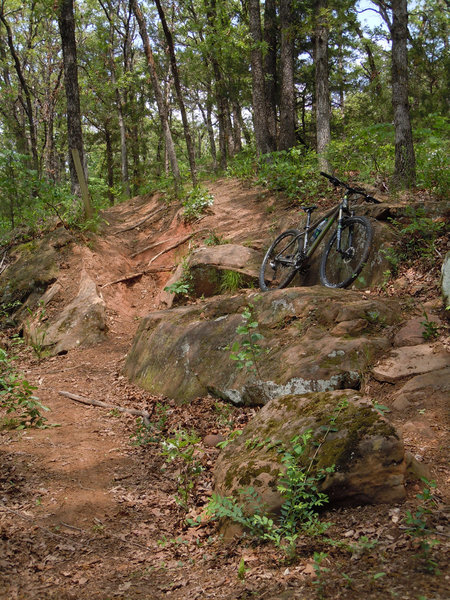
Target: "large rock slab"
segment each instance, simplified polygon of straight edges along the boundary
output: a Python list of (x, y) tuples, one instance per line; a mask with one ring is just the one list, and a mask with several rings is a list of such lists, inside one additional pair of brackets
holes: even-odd
[[(359, 387), (362, 374), (378, 355), (391, 346), (385, 332), (399, 317), (399, 309), (396, 301), (365, 298), (361, 293), (344, 290), (332, 290), (317, 286), (308, 288), (291, 288), (263, 294), (247, 293), (229, 297), (223, 296), (197, 304), (154, 312), (142, 320), (125, 364), (125, 372), (135, 382), (154, 393), (163, 394), (180, 401), (187, 401), (210, 392), (237, 404), (262, 405), (272, 398), (292, 393)], [(249, 303), (253, 305), (254, 317), (264, 338), (260, 343), (264, 350), (258, 363), (258, 375), (250, 376), (245, 370), (239, 371), (230, 357), (229, 346), (236, 341), (242, 343), (244, 338), (235, 332), (243, 322), (241, 313)], [(335, 328), (340, 322), (359, 320), (366, 322), (364, 332), (359, 325), (357, 337), (352, 337), (346, 328), (344, 337), (337, 336)]]
[(40, 340), (42, 347), (52, 354), (58, 354), (82, 346), (91, 346), (104, 340), (107, 332), (106, 311), (105, 303), (94, 281), (83, 271), (80, 278), (79, 291), (77, 295), (48, 326), (44, 323), (36, 322), (27, 324), (25, 331), (27, 337)]
[(447, 352), (432, 344), (421, 344), (414, 346), (410, 346), (393, 349), (388, 357), (384, 358), (372, 369), (372, 373), (375, 379), (379, 381), (391, 382), (393, 383), (405, 377), (413, 375), (418, 375), (437, 370), (450, 366), (450, 356)]
[[(374, 410), (371, 402), (352, 390), (301, 395), (290, 395), (273, 400), (261, 409), (243, 431), (242, 435), (234, 439), (220, 454), (214, 470), (215, 491), (222, 495), (240, 497), (239, 490), (251, 486), (256, 490), (269, 512), (277, 513), (284, 501), (276, 487), (282, 470), (280, 448), (291, 449), (293, 438), (311, 430), (313, 435), (306, 452), (299, 457), (299, 465), (308, 468), (313, 472), (334, 465), (335, 470), (322, 481), (319, 488), (326, 492), (332, 504), (388, 503), (402, 501), (405, 497), (404, 481), (406, 468), (404, 446), (396, 429)], [(330, 424), (333, 418), (333, 428), (324, 435)]]
[[(242, 287), (251, 283), (256, 286), (262, 258), (261, 253), (251, 248), (236, 244), (222, 244), (222, 245), (203, 247), (197, 249), (188, 255), (183, 263), (179, 265), (174, 273), (168, 281), (166, 287), (183, 280), (188, 271), (192, 297), (209, 297), (220, 293), (223, 279), (224, 271), (233, 271), (242, 275)], [(179, 296), (164, 290), (160, 293), (159, 301), (161, 306), (170, 307)]]

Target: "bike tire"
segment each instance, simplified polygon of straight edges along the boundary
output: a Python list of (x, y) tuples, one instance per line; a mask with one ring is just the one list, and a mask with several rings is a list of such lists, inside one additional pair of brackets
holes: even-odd
[[(349, 286), (358, 276), (366, 264), (370, 249), (373, 237), (373, 228), (368, 218), (361, 216), (354, 216), (345, 219), (342, 225), (341, 236), (341, 244), (344, 254), (337, 251), (337, 229), (333, 234), (326, 246), (322, 256), (320, 267), (320, 280), (324, 286), (332, 288), (344, 288)], [(349, 239), (352, 243), (349, 247)]]
[(297, 268), (292, 265), (283, 265), (279, 259), (292, 260), (299, 250), (298, 238), (302, 235), (300, 231), (292, 229), (284, 232), (276, 238), (267, 251), (261, 264), (259, 276), (259, 286), (262, 291), (266, 291), (285, 288), (292, 280), (297, 272)]

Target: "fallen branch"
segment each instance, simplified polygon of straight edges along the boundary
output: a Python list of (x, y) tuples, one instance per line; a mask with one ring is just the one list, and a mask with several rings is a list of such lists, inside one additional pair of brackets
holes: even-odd
[(145, 223), (148, 220), (163, 210), (168, 207), (165, 205), (154, 211), (152, 211), (145, 217), (140, 221), (128, 227), (117, 231), (116, 234), (123, 233), (134, 229)]
[(179, 240), (170, 246), (159, 253), (149, 261), (149, 265), (162, 255), (177, 247), (181, 245), (190, 239), (197, 234), (208, 230), (205, 228), (202, 229), (198, 230)]
[(59, 395), (61, 395), (70, 399), (84, 404), (96, 406), (112, 410), (116, 410), (120, 412), (130, 414), (141, 417), (145, 425), (149, 427), (151, 423), (150, 422), (151, 414), (146, 411), (141, 410), (137, 409), (131, 409), (109, 404), (103, 402), (98, 400), (92, 400), (69, 392), (63, 391), (58, 391)]
[(102, 289), (108, 286), (115, 284), (132, 280), (142, 276), (149, 273), (153, 273), (164, 272), (173, 270), (173, 266), (163, 266), (159, 267), (148, 268), (142, 271), (125, 276), (122, 277), (113, 281), (108, 282), (100, 286)]

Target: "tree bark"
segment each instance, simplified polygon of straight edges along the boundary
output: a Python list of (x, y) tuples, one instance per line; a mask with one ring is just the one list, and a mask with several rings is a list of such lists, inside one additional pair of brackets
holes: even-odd
[(251, 56), (252, 91), (253, 118), (256, 147), (259, 154), (265, 154), (271, 152), (273, 149), (270, 144), (269, 132), (267, 122), (265, 82), (262, 52), (261, 48), (262, 44), (260, 5), (260, 0), (248, 0), (248, 6), (250, 34), (252, 43)]
[(408, 23), (407, 0), (392, 0), (391, 4), (393, 17), (391, 30), (392, 44), (392, 101), (394, 113), (395, 137), (395, 169), (393, 178), (396, 185), (400, 186), (411, 187), (415, 184), (416, 173), (415, 166), (415, 158), (408, 95), (408, 64), (407, 47)]
[(172, 136), (170, 131), (167, 106), (163, 98), (155, 63), (144, 18), (141, 10), (136, 0), (130, 0), (130, 6), (135, 16), (138, 23), (140, 34), (143, 44), (150, 76), (156, 100), (167, 152), (176, 188), (178, 188), (181, 182), (181, 175), (179, 169)]
[(330, 119), (331, 113), (329, 86), (328, 57), (328, 27), (324, 11), (327, 7), (327, 0), (316, 0), (316, 18), (317, 16), (315, 31), (315, 85), (316, 107), (316, 132), (317, 150), (319, 157), (319, 163), (321, 170), (330, 172), (330, 166), (326, 158), (325, 154), (331, 139)]
[[(265, 79), (266, 107), (267, 123), (268, 131), (270, 138), (270, 146), (275, 150), (277, 146), (277, 112), (278, 98), (277, 89), (278, 85), (277, 66), (277, 53), (278, 31), (276, 10), (277, 0), (265, 0), (264, 15), (264, 41), (266, 45), (266, 52), (264, 57)], [(281, 0), (282, 5), (284, 0)]]
[(292, 4), (292, 0), (280, 0), (281, 49), (280, 58), (281, 81), (280, 106), (280, 133), (278, 146), (280, 150), (287, 150), (293, 147), (296, 142), (295, 111), (294, 65), (294, 37), (292, 29), (293, 13)]
[(197, 180), (195, 158), (195, 152), (185, 107), (179, 74), (172, 34), (168, 26), (165, 14), (160, 0), (154, 0), (156, 5), (168, 47), (172, 74), (182, 120), (184, 133), (189, 161), (192, 182), (195, 187), (197, 184)]
[(81, 122), (81, 115), (78, 80), (78, 71), (73, 0), (59, 0), (58, 22), (62, 44), (64, 71), (64, 78), (67, 106), (67, 111), (68, 157), (71, 180), (72, 192), (78, 196), (82, 195), (72, 155), (72, 150), (77, 149), (87, 182)]
[(7, 33), (7, 41), (10, 52), (14, 62), (14, 65), (19, 82), (25, 96), (25, 102), (22, 102), (23, 107), (27, 116), (29, 128), (30, 146), (33, 168), (36, 172), (39, 172), (39, 161), (38, 156), (36, 134), (31, 97), (31, 92), (25, 79), (20, 61), (14, 46), (12, 31), (3, 13), (3, 3), (2, 3), (0, 15), (0, 20), (3, 24)]

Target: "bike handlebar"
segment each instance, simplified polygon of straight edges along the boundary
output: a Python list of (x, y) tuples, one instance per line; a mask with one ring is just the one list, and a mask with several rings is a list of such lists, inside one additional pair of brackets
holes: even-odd
[(353, 188), (344, 182), (341, 181), (337, 178), (331, 175), (321, 171), (320, 174), (330, 180), (330, 181), (334, 186), (338, 187), (338, 186), (346, 188), (350, 192), (358, 194), (363, 196), (366, 201), (374, 203), (381, 203), (382, 202), (373, 197), (369, 195), (363, 190), (359, 188)]

